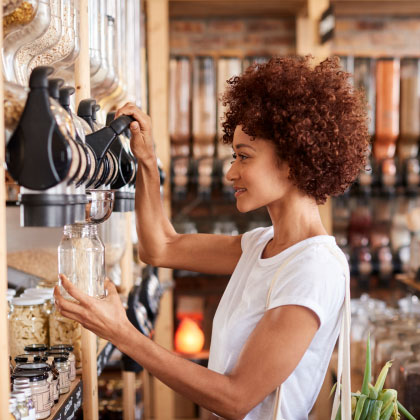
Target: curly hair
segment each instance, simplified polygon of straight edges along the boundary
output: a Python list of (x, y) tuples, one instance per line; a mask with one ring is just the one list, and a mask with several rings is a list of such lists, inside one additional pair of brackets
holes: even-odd
[(363, 93), (355, 90), (349, 80), (351, 75), (343, 71), (340, 66), (338, 57), (328, 58), (316, 66), (311, 65), (312, 56), (273, 58), (265, 64), (253, 64), (242, 75), (228, 79), (228, 88), (221, 101), (227, 108), (222, 125), (224, 133), (223, 143), (232, 143), (235, 129), (240, 124), (244, 132), (254, 138), (258, 137), (274, 142), (280, 160), (287, 163), (290, 169), (289, 178), (299, 189), (315, 199), (318, 204), (324, 203), (328, 197), (341, 194), (350, 186), (366, 163), (370, 141), (368, 130), (367, 104)]

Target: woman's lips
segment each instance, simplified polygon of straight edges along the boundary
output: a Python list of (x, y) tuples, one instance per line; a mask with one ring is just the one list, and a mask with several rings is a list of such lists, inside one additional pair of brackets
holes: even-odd
[(234, 194), (236, 198), (238, 197), (245, 192), (246, 192), (246, 189), (244, 188), (235, 188), (235, 194)]

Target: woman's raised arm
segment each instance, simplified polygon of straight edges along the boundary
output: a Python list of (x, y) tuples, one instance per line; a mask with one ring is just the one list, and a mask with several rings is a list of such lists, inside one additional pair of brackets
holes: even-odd
[(138, 171), (136, 181), (135, 205), (137, 233), (139, 240), (139, 254), (141, 260), (155, 266), (188, 270), (213, 274), (232, 274), (242, 252), (241, 247), (241, 236), (235, 236), (203, 234), (178, 234), (170, 222), (165, 213), (160, 195), (160, 183), (152, 133), (152, 125), (150, 117), (134, 105), (129, 102), (117, 111), (116, 117), (124, 114), (132, 116), (136, 121), (130, 124), (131, 136), (131, 149), (138, 162)]

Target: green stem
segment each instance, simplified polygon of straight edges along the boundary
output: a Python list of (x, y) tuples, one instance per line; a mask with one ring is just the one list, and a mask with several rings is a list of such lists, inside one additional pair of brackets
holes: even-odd
[(399, 402), (397, 401), (398, 408), (399, 412), (405, 416), (408, 420), (416, 420), (414, 416)]

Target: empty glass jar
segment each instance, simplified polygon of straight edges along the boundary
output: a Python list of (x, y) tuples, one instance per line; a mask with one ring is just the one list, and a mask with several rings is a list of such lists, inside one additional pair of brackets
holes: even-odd
[[(58, 265), (59, 273), (64, 275), (80, 290), (90, 296), (101, 298), (105, 296), (104, 286), (105, 272), (105, 253), (104, 246), (97, 233), (97, 226), (92, 224), (75, 224), (65, 226), (63, 237), (58, 248)], [(72, 299), (62, 287), (60, 292), (67, 298)]]

